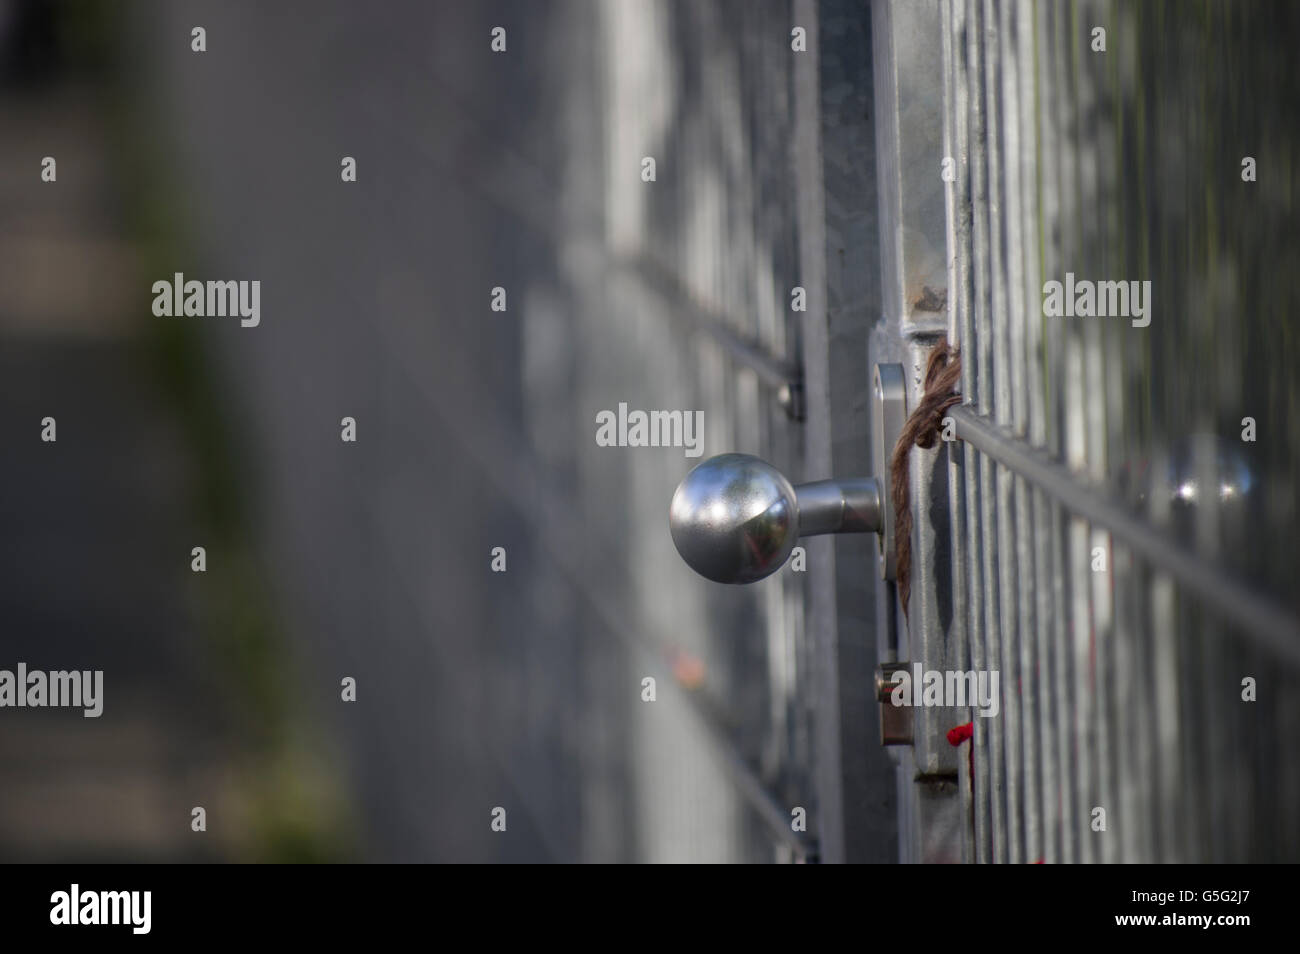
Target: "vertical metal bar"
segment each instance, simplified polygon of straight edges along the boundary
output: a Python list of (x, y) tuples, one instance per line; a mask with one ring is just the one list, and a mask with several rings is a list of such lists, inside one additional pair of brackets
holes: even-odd
[(1046, 446), (1046, 419), (1042, 333), (1043, 311), (1040, 293), (1043, 265), (1040, 253), (1040, 178), (1043, 170), (1037, 154), (1044, 146), (1040, 124), (1042, 113), (1040, 98), (1041, 73), (1039, 67), (1038, 6), (1031, 0), (1020, 0), (1016, 25), (1017, 60), (1019, 71), (1020, 113), (1019, 155), (1020, 171), (1022, 287), (1021, 292), (1025, 319), (1024, 360), (1025, 374), (1025, 433), (1031, 445), (1041, 448)]
[(1089, 558), (1089, 567), (1092, 585), (1089, 594), (1091, 608), (1093, 659), (1091, 683), (1094, 702), (1094, 721), (1092, 729), (1099, 806), (1106, 810), (1107, 830), (1097, 839), (1099, 849), (1098, 861), (1110, 864), (1117, 863), (1119, 845), (1129, 829), (1130, 821), (1119, 811), (1114, 774), (1113, 730), (1116, 721), (1114, 705), (1115, 649), (1113, 612), (1110, 586), (1113, 578), (1112, 554), (1109, 533), (1093, 527), (1090, 552), (1105, 560), (1104, 569), (1093, 570), (1093, 566), (1104, 565)]
[[(983, 628), (985, 595), (982, 553), (982, 503), (980, 497), (982, 486), (981, 473), (985, 465), (981, 454), (965, 447), (967, 548), (968, 588), (968, 613), (972, 668), (976, 671), (987, 671), (989, 667), (985, 634)], [(991, 779), (990, 775), (991, 751), (987, 720), (976, 720), (973, 737), (975, 837), (977, 863), (988, 863), (992, 861), (993, 824)]]
[[(949, 341), (960, 351), (969, 339), (969, 222), (965, 212), (969, 208), (964, 163), (966, 148), (964, 47), (959, 47), (962, 37), (956, 21), (960, 14), (956, 0), (942, 0), (941, 19), (944, 79), (944, 158), (953, 160), (955, 174), (946, 191), (946, 216), (948, 228), (948, 267)], [(979, 670), (972, 660), (977, 653), (970, 611), (971, 597), (967, 544), (970, 529), (967, 525), (970, 457), (963, 444), (955, 442), (948, 444), (953, 603), (954, 627), (960, 629), (966, 650), (957, 664), (958, 668)], [(962, 801), (962, 860), (968, 864), (979, 859), (973, 772), (974, 758), (958, 758), (960, 796)], [(972, 396), (969, 365), (964, 363), (962, 393), (968, 399)], [(969, 706), (961, 718), (975, 718)]]
[[(989, 279), (993, 335), (994, 419), (999, 425), (1012, 426), (1015, 414), (1015, 376), (1022, 368), (1011, 351), (1012, 331), (1018, 319), (1010, 307), (1006, 251), (1011, 244), (1007, 234), (1011, 221), (1005, 177), (1006, 170), (1003, 140), (1007, 132), (1002, 55), (1003, 27), (1000, 4), (985, 0), (984, 7), (986, 128), (989, 216)], [(1014, 475), (1005, 466), (995, 466), (999, 653), (997, 661), (1002, 691), (1001, 734), (1004, 747), (1008, 863), (1024, 862), (1023, 774), (1023, 738), (1021, 733), (1017, 575), (1016, 514), (1013, 495)]]
[[(1027, 215), (1025, 176), (1033, 171), (1033, 153), (1026, 148), (1032, 134), (1031, 100), (1025, 94), (1026, 57), (1022, 21), (1028, 10), (1019, 0), (1007, 0), (1001, 6), (998, 36), (1001, 45), (1003, 200), (1006, 216), (1004, 264), (1010, 339), (1008, 353), (1012, 405), (1010, 418), (1011, 430), (1023, 439), (1028, 436), (1030, 403), (1028, 329), (1037, 296), (1028, 291), (1025, 270), (1025, 245), (1034, 223)], [(1043, 858), (1039, 729), (1038, 722), (1037, 649), (1033, 593), (1025, 583), (1034, 570), (1034, 526), (1027, 481), (1017, 475), (1013, 480), (1011, 501), (1015, 535), (1014, 628), (1016, 649), (1014, 681), (1005, 690), (1014, 693), (1019, 725), (1018, 740), (1024, 861)]]
[[(1091, 624), (1088, 611), (1088, 524), (1071, 514), (1066, 527), (1065, 556), (1068, 607), (1065, 616), (1068, 621), (1070, 651), (1066, 656), (1074, 703), (1070, 742), (1077, 800), (1075, 816), (1065, 821), (1078, 833), (1078, 861), (1093, 862), (1095, 843), (1091, 836), (1092, 810), (1097, 807), (1091, 746), (1092, 709), (1091, 674)], [(1066, 270), (1077, 269), (1083, 252), (1079, 231), (1079, 160), (1081, 147), (1075, 99), (1075, 64), (1081, 54), (1072, 38), (1078, 37), (1077, 7), (1065, 11), (1057, 29), (1056, 48), (1064, 68), (1057, 92), (1059, 114), (1067, 119), (1061, 148), (1061, 249)], [(1072, 470), (1084, 470), (1087, 464), (1085, 407), (1087, 399), (1078, 319), (1056, 319), (1068, 323), (1064, 331), (1064, 375), (1062, 383), (1063, 447), (1065, 462)]]
[(1036, 793), (1040, 823), (1036, 844), (1026, 846), (1030, 854), (1051, 864), (1059, 860), (1059, 830), (1061, 819), (1061, 808), (1058, 798), (1062, 758), (1054, 736), (1054, 719), (1061, 703), (1051, 689), (1052, 645), (1049, 621), (1052, 617), (1051, 558), (1049, 511), (1046, 498), (1042, 491), (1035, 489), (1031, 493), (1033, 540), (1033, 629), (1033, 661), (1025, 677), (1031, 684), (1035, 710), (1026, 716), (1033, 719), (1037, 770)]
[[(970, 122), (973, 273), (977, 376), (979, 382), (978, 405), (981, 413), (990, 414), (995, 404), (993, 392), (995, 359), (992, 308), (990, 297), (991, 274), (989, 260), (991, 215), (988, 197), (989, 164), (986, 150), (988, 139), (986, 120), (986, 48), (983, 37), (986, 22), (982, 0), (968, 0), (967, 13), (968, 61), (970, 65)], [(984, 572), (982, 628), (985, 666), (997, 666), (1001, 656), (995, 583), (997, 570), (995, 490), (992, 461), (985, 455), (979, 455), (980, 551), (978, 558)], [(976, 730), (987, 736), (987, 773), (990, 810), (991, 862), (1006, 861), (1007, 827), (1004, 780), (1004, 737), (1000, 724), (988, 725), (989, 720), (980, 720)]]
[[(1030, 76), (1024, 85), (1026, 97), (1032, 97), (1032, 107), (1022, 107), (1028, 129), (1022, 142), (1023, 160), (1033, 172), (1025, 177), (1025, 296), (1028, 321), (1026, 338), (1028, 379), (1027, 420), (1029, 442), (1035, 446), (1048, 448), (1051, 412), (1048, 400), (1049, 370), (1040, 287), (1048, 266), (1045, 229), (1051, 225), (1056, 199), (1052, 182), (1055, 141), (1052, 129), (1050, 66), (1039, 61), (1047, 47), (1046, 14), (1037, 3), (1025, 3), (1019, 31), (1023, 66)], [(1048, 863), (1062, 860), (1062, 795), (1065, 785), (1065, 754), (1059, 745), (1058, 728), (1064, 713), (1065, 699), (1052, 690), (1056, 656), (1059, 650), (1052, 621), (1058, 619), (1062, 611), (1054, 590), (1056, 550), (1053, 544), (1054, 508), (1049, 508), (1045, 493), (1033, 490), (1033, 510), (1036, 625), (1034, 629), (1037, 669), (1034, 679), (1040, 701), (1037, 729), (1041, 777), (1039, 798), (1042, 806), (1043, 828), (1041, 856)]]
[[(1180, 586), (1176, 591), (1177, 617), (1179, 621), (1177, 645), (1180, 680), (1180, 712), (1182, 752), (1184, 763), (1183, 785), (1181, 795), (1186, 807), (1186, 824), (1183, 830), (1183, 846), (1188, 860), (1194, 862), (1208, 862), (1212, 846), (1211, 835), (1206, 829), (1214, 824), (1209, 807), (1209, 788), (1214, 781), (1207, 776), (1215, 774), (1206, 757), (1209, 741), (1209, 727), (1207, 723), (1207, 688), (1204, 683), (1202, 665), (1206, 650), (1206, 636), (1203, 614), (1195, 612), (1187, 593)], [(1199, 784), (1189, 785), (1187, 780), (1196, 778)]]
[(1180, 586), (1170, 582), (1168, 599), (1171, 609), (1171, 643), (1168, 653), (1176, 691), (1172, 709), (1178, 728), (1175, 745), (1179, 767), (1177, 778), (1179, 784), (1174, 794), (1180, 820), (1178, 829), (1180, 862), (1194, 862), (1200, 859), (1199, 843), (1202, 836), (1195, 829), (1201, 786), (1188, 786), (1187, 782), (1199, 761), (1195, 713), (1191, 709), (1202, 702), (1195, 694), (1198, 690), (1195, 668), (1192, 662), (1199, 653), (1199, 636), (1195, 619), (1189, 617)]
[(1053, 610), (1050, 640), (1052, 645), (1054, 713), (1054, 740), (1058, 766), (1056, 799), (1059, 805), (1060, 825), (1057, 834), (1060, 863), (1074, 863), (1078, 857), (1078, 833), (1079, 795), (1075, 784), (1077, 759), (1073, 748), (1074, 692), (1071, 664), (1072, 647), (1069, 642), (1068, 606), (1065, 550), (1067, 537), (1064, 510), (1059, 504), (1049, 501), (1049, 530), (1051, 554), (1050, 577)]
[[(1221, 649), (1222, 668), (1219, 673), (1224, 708), (1231, 714), (1228, 734), (1227, 771), (1234, 784), (1228, 808), (1229, 819), (1225, 863), (1240, 864), (1260, 857), (1253, 836), (1253, 817), (1264, 814), (1262, 780), (1255, 768), (1251, 717), (1257, 712), (1256, 703), (1246, 703), (1242, 698), (1242, 680), (1258, 657), (1253, 650), (1246, 649), (1234, 663), (1228, 653), (1237, 640), (1226, 640)], [(1288, 676), (1284, 674), (1281, 679), (1288, 680)]]
[[(955, 162), (956, 179), (948, 190), (950, 250), (949, 296), (957, 334), (955, 340), (963, 352), (962, 392), (967, 402), (979, 402), (980, 381), (976, 356), (978, 347), (974, 316), (972, 256), (971, 184), (969, 91), (972, 83), (966, 0), (945, 0), (945, 33), (949, 65), (949, 126), (951, 133), (947, 153)], [(984, 605), (980, 515), (980, 455), (962, 445), (961, 494), (953, 502), (963, 508), (960, 533), (954, 537), (954, 554), (963, 553), (966, 637), (971, 668), (977, 672), (988, 669), (983, 623)], [(971, 743), (973, 747), (969, 764), (974, 767), (970, 796), (973, 825), (973, 861), (987, 864), (991, 859), (991, 827), (988, 726), (977, 725)]]
[(1234, 817), (1250, 809), (1248, 804), (1239, 805), (1234, 813), (1229, 801), (1229, 789), (1235, 787), (1234, 780), (1225, 771), (1232, 761), (1228, 740), (1229, 731), (1235, 721), (1235, 714), (1225, 704), (1225, 679), (1227, 672), (1222, 652), (1224, 630), (1220, 623), (1201, 614), (1199, 619), (1202, 641), (1199, 663), (1202, 692), (1201, 717), (1204, 721), (1204, 759), (1199, 774), (1207, 783), (1204, 798), (1206, 852), (1204, 860), (1217, 864), (1225, 863)]
[[(1135, 562), (1131, 595), (1133, 605), (1132, 636), (1139, 665), (1135, 677), (1139, 686), (1146, 688), (1137, 695), (1134, 757), (1147, 773), (1138, 797), (1141, 807), (1137, 834), (1142, 860), (1153, 862), (1170, 861), (1167, 813), (1162, 808), (1163, 785), (1160, 776), (1161, 727), (1158, 716), (1161, 707), (1157, 679), (1159, 662), (1155, 596), (1157, 582), (1148, 567)], [(1137, 457), (1151, 453), (1152, 357), (1151, 336), (1143, 336), (1137, 346), (1126, 348), (1132, 413), (1124, 418), (1132, 431), (1126, 447), (1130, 456), (1129, 480), (1134, 483), (1138, 473)], [(1133, 151), (1138, 157), (1137, 222), (1151, 221), (1150, 193), (1147, 181), (1150, 132), (1141, 120), (1155, 109), (1152, 84), (1139, 84), (1134, 92)], [(1139, 276), (1151, 274), (1150, 242), (1140, 231), (1127, 261)], [(1140, 5), (1131, 11), (1136, 20), (1131, 35), (1138, 39), (1148, 28), (1147, 17), (1150, 11)], [(1139, 58), (1135, 47), (1132, 57)]]
[(1156, 702), (1156, 754), (1158, 769), (1158, 795), (1155, 807), (1161, 834), (1161, 860), (1165, 862), (1183, 862), (1187, 860), (1183, 845), (1183, 792), (1186, 775), (1183, 769), (1179, 698), (1180, 688), (1177, 672), (1175, 590), (1172, 580), (1158, 572), (1152, 574), (1151, 590), (1153, 643), (1153, 671)]
[[(1109, 557), (1105, 578), (1110, 599), (1110, 618), (1107, 634), (1109, 672), (1106, 732), (1109, 740), (1111, 791), (1120, 818), (1111, 861), (1134, 861), (1139, 829), (1144, 825), (1138, 814), (1134, 790), (1139, 781), (1132, 769), (1133, 733), (1127, 729), (1132, 710), (1132, 680), (1134, 627), (1131, 618), (1132, 603), (1127, 597), (1131, 573), (1122, 573), (1119, 562), (1132, 556), (1118, 553), (1113, 537), (1107, 536), (1105, 543)], [(1132, 47), (1132, 38), (1122, 20), (1111, 32), (1117, 33), (1105, 65), (1109, 81), (1097, 84), (1105, 100), (1102, 111), (1108, 118), (1100, 151), (1105, 213), (1103, 255), (1105, 274), (1121, 280), (1130, 274), (1125, 260), (1126, 234), (1122, 210), (1124, 91), (1119, 82), (1121, 68)], [(1126, 367), (1126, 334), (1132, 334), (1132, 328), (1107, 322), (1103, 328), (1104, 360), (1108, 381), (1120, 377), (1126, 384), (1103, 388), (1107, 412), (1106, 478), (1112, 488), (1117, 488), (1116, 474), (1128, 457), (1127, 431), (1129, 427), (1128, 379), (1123, 377)]]
[[(964, 239), (961, 246), (960, 302), (963, 331), (963, 394), (984, 411), (988, 408), (987, 314), (976, 286), (980, 267), (976, 250), (981, 238), (983, 210), (977, 209), (974, 196), (982, 194), (979, 182), (982, 171), (982, 127), (979, 120), (978, 27), (973, 0), (953, 0), (954, 48), (962, 60), (955, 100), (964, 138), (959, 179)], [(973, 670), (986, 672), (990, 667), (989, 632), (986, 626), (988, 568), (982, 544), (986, 531), (984, 498), (988, 463), (984, 456), (965, 448), (966, 509), (968, 588), (968, 634)], [(995, 805), (992, 771), (996, 755), (987, 720), (975, 720), (973, 739), (975, 859), (978, 864), (994, 861)]]
[[(1092, 632), (1088, 601), (1089, 565), (1085, 557), (1088, 551), (1089, 525), (1082, 519), (1071, 516), (1068, 524), (1066, 564), (1069, 568), (1070, 673), (1075, 704), (1072, 738), (1072, 750), (1076, 768), (1077, 790), (1076, 818), (1067, 820), (1079, 833), (1079, 862), (1089, 863), (1097, 860), (1097, 833), (1093, 828), (1095, 810), (1101, 807), (1096, 784), (1093, 745), (1094, 707), (1092, 653)], [(1069, 385), (1072, 390), (1079, 388), (1077, 362)]]
[(1160, 829), (1158, 814), (1159, 790), (1156, 778), (1158, 736), (1154, 644), (1154, 629), (1150, 597), (1152, 590), (1151, 574), (1148, 568), (1130, 557), (1128, 565), (1133, 583), (1127, 590), (1132, 605), (1134, 670), (1131, 676), (1135, 684), (1133, 707), (1128, 717), (1133, 720), (1131, 735), (1134, 740), (1132, 769), (1136, 777), (1134, 799), (1137, 804), (1135, 818), (1138, 861), (1152, 864), (1162, 860)]
[[(1098, 554), (1108, 560), (1106, 532), (1090, 525), (1084, 549), (1075, 556), (1079, 561), (1078, 620), (1086, 619), (1089, 652), (1086, 677), (1088, 716), (1082, 723), (1085, 731), (1085, 755), (1092, 779), (1092, 806), (1105, 810), (1107, 830), (1090, 829), (1089, 842), (1094, 848), (1093, 860), (1113, 863), (1116, 835), (1111, 818), (1118, 819), (1110, 782), (1110, 750), (1107, 741), (1107, 672), (1110, 653), (1109, 574), (1093, 569)], [(1079, 38), (1089, 36), (1092, 25), (1101, 20), (1094, 3), (1076, 4), (1073, 34), (1074, 115), (1079, 128), (1076, 142), (1078, 254), (1076, 271), (1089, 276), (1104, 273), (1100, 179), (1100, 143), (1108, 131), (1109, 117), (1098, 109), (1096, 75), (1104, 61), (1080, 45)], [(1092, 318), (1081, 319), (1078, 328), (1083, 392), (1076, 411), (1082, 416), (1084, 471), (1098, 484), (1106, 478), (1106, 385), (1101, 344), (1102, 322)]]
[[(1080, 858), (1083, 805), (1079, 784), (1079, 753), (1075, 734), (1077, 693), (1072, 619), (1073, 567), (1071, 533), (1063, 509), (1053, 502), (1051, 509), (1054, 671), (1056, 706), (1056, 745), (1061, 764), (1059, 779), (1061, 862), (1072, 863)], [(1070, 237), (1073, 180), (1070, 134), (1067, 122), (1071, 114), (1064, 64), (1069, 62), (1067, 10), (1060, 5), (1041, 5), (1043, 65), (1048, 77), (1043, 89), (1044, 117), (1047, 127), (1044, 151), (1044, 251), (1047, 276), (1062, 278), (1074, 249)], [(1068, 400), (1068, 326), (1060, 319), (1044, 320), (1048, 369), (1045, 379), (1050, 389), (1050, 413), (1047, 430), (1048, 450), (1062, 456), (1069, 450), (1066, 435)]]
[[(1033, 443), (1036, 439), (1034, 418), (1041, 417), (1041, 370), (1033, 343), (1041, 311), (1038, 293), (1035, 141), (1036, 117), (1032, 6), (1022, 0), (1009, 4), (1004, 28), (1008, 113), (1015, 117), (1007, 126), (1008, 213), (1009, 219), (1009, 296), (1016, 314), (1012, 346), (1013, 375), (1016, 380), (1014, 426), (1017, 433)], [(1020, 571), (1018, 594), (1020, 661), (1019, 683), (1023, 706), (1022, 727), (1025, 787), (1024, 807), (1026, 860), (1034, 861), (1045, 858), (1043, 765), (1045, 750), (1040, 712), (1045, 698), (1041, 677), (1039, 621), (1036, 588), (1027, 585), (1036, 573), (1042, 529), (1028, 483), (1018, 476), (1015, 485), (1015, 504), (1018, 523), (1017, 560)]]
[[(952, 569), (951, 575), (954, 629), (960, 628), (964, 636), (962, 640), (963, 650), (960, 655), (950, 657), (950, 663), (958, 670), (971, 670), (971, 643), (967, 629), (968, 613), (968, 596), (964, 542), (966, 533), (965, 516), (966, 456), (964, 447), (958, 442), (947, 443), (950, 512)], [(958, 757), (959, 796), (962, 804), (961, 821), (962, 861), (968, 863), (975, 858), (973, 820), (973, 792), (969, 771), (972, 760)], [(958, 723), (974, 719), (973, 703), (958, 709)]]
[(1141, 634), (1135, 624), (1134, 567), (1131, 551), (1112, 542), (1109, 552), (1108, 576), (1115, 594), (1115, 621), (1112, 628), (1112, 640), (1115, 648), (1110, 713), (1115, 726), (1116, 804), (1120, 819), (1117, 829), (1121, 835), (1117, 860), (1123, 864), (1150, 860), (1142, 849), (1143, 833), (1149, 827), (1144, 817), (1140, 793), (1145, 788), (1143, 763), (1138, 752), (1142, 731), (1133, 731), (1140, 721), (1141, 667), (1139, 655)]
[[(953, 159), (955, 177), (946, 190), (949, 267), (948, 275), (950, 315), (950, 342), (963, 351), (971, 344), (970, 312), (971, 308), (971, 277), (970, 246), (971, 239), (970, 196), (967, 155), (969, 147), (967, 123), (969, 73), (967, 63), (965, 6), (962, 0), (943, 0), (944, 65), (946, 74), (945, 97), (945, 159)], [(967, 401), (975, 399), (974, 364), (964, 360), (962, 372), (962, 393)]]
[[(1194, 817), (1204, 840), (1204, 860), (1218, 860), (1227, 823), (1223, 781), (1217, 769), (1228, 746), (1225, 737), (1227, 717), (1220, 704), (1222, 696), (1216, 689), (1223, 624), (1217, 619), (1209, 620), (1202, 614), (1195, 614), (1200, 653), (1195, 669), (1196, 685), (1189, 698), (1202, 701), (1192, 723), (1194, 737), (1201, 742), (1201, 764), (1192, 766), (1207, 783), (1200, 792), (1193, 794)], [(1228, 359), (1203, 361), (1203, 369), (1196, 379), (1202, 396), (1197, 417), (1198, 432), (1211, 435), (1217, 431), (1216, 398), (1240, 387), (1234, 380), (1228, 388), (1221, 383), (1226, 367), (1233, 366), (1231, 343), (1224, 341), (1224, 332), (1231, 323), (1215, 319), (1214, 303), (1222, 299), (1219, 293), (1220, 271), (1213, 266), (1205, 270), (1205, 294), (1194, 297), (1191, 306), (1192, 327), (1213, 329), (1217, 334), (1215, 353)], [(1199, 551), (1211, 559), (1219, 558), (1224, 535), (1220, 495), (1215, 491), (1221, 486), (1217, 445), (1212, 440), (1195, 444), (1195, 462), (1198, 485), (1211, 491), (1198, 495), (1196, 511), (1196, 534)], [(1207, 260), (1211, 237), (1202, 231), (1192, 240), (1197, 260)], [(1192, 108), (1190, 97), (1180, 100), (1188, 124), (1204, 124), (1205, 119)]]
[[(1145, 787), (1136, 745), (1141, 734), (1132, 731), (1140, 689), (1134, 673), (1138, 672), (1141, 634), (1135, 617), (1133, 554), (1107, 534), (1098, 544), (1106, 548), (1108, 563), (1104, 576), (1105, 592), (1098, 596), (1108, 602), (1109, 618), (1104, 632), (1106, 676), (1101, 689), (1107, 696), (1103, 707), (1105, 736), (1108, 740), (1110, 792), (1118, 813), (1109, 861), (1132, 862), (1149, 857), (1141, 848), (1143, 834), (1149, 827), (1142, 815), (1140, 793)], [(1110, 50), (1104, 62), (1109, 82), (1095, 84), (1106, 102), (1098, 111), (1108, 119), (1099, 134), (1099, 184), (1103, 197), (1097, 206), (1105, 211), (1101, 257), (1103, 274), (1121, 279), (1129, 274), (1126, 251), (1126, 230), (1121, 212), (1122, 146), (1126, 122), (1125, 91), (1119, 80), (1124, 64), (1130, 63), (1134, 45), (1129, 26), (1121, 21), (1110, 28)], [(1121, 380), (1122, 385), (1102, 388), (1106, 407), (1106, 479), (1118, 490), (1132, 444), (1128, 435), (1133, 425), (1128, 398), (1132, 379), (1126, 374), (1132, 342), (1124, 337), (1132, 331), (1122, 324), (1105, 322), (1102, 328), (1104, 364), (1108, 381)]]
[[(1042, 738), (1051, 755), (1051, 774), (1046, 778), (1044, 798), (1055, 821), (1045, 848), (1046, 861), (1070, 862), (1075, 858), (1073, 831), (1065, 826), (1075, 813), (1069, 733), (1071, 710), (1068, 659), (1066, 653), (1065, 590), (1060, 507), (1039, 494), (1042, 519), (1038, 521), (1041, 583), (1039, 615), (1044, 622), (1040, 636), (1045, 684), (1050, 684), (1053, 704), (1044, 711)], [(1060, 7), (1050, 4), (1035, 4), (1033, 9), (1039, 163), (1036, 188), (1040, 214), (1036, 242), (1041, 255), (1042, 275), (1057, 276), (1062, 270), (1058, 244), (1053, 238), (1061, 226), (1058, 147), (1061, 141), (1056, 42)], [(1040, 298), (1036, 308), (1039, 355), (1033, 366), (1037, 375), (1035, 391), (1040, 394), (1042, 411), (1037, 423), (1039, 444), (1055, 455), (1060, 452), (1060, 398), (1062, 375), (1061, 324), (1043, 320)]]

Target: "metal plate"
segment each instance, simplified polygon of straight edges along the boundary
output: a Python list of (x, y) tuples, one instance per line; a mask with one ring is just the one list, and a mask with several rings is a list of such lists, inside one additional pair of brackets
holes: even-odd
[(881, 557), (880, 564), (882, 579), (894, 580), (896, 576), (893, 506), (890, 496), (890, 461), (894, 447), (907, 415), (906, 388), (903, 365), (895, 363), (878, 363), (873, 369), (872, 434), (874, 440), (872, 470), (879, 477), (882, 497), (881, 529), (877, 537)]

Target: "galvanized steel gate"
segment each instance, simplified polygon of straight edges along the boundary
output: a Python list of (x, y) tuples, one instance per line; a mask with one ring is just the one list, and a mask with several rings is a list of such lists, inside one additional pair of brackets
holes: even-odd
[[(1295, 860), (1300, 854), (1300, 772), (1288, 744), (1300, 724), (1300, 630), (1294, 568), (1300, 403), (1293, 375), (1300, 353), (1290, 315), (1299, 300), (1294, 262), (1295, 135), (1267, 124), (1299, 100), (1284, 41), (1296, 34), (1295, 10), (1260, 4), (1035, 3), (1030, 0), (877, 1), (872, 8), (884, 319), (871, 334), (871, 361), (901, 361), (911, 372), (910, 405), (917, 401), (926, 354), (942, 334), (962, 351), (962, 405), (951, 413), (954, 440), (911, 455), (916, 561), (910, 628), (901, 618), (888, 584), (878, 594), (881, 661), (906, 660), (930, 670), (999, 670), (1001, 710), (993, 719), (941, 707), (915, 710), (912, 745), (899, 748), (900, 857), (920, 861), (1062, 862)], [(1044, 283), (1068, 276), (1097, 281), (1151, 281), (1148, 318), (1045, 316)], [(973, 742), (950, 745), (947, 730), (973, 721)], [(1269, 181), (1244, 177), (1246, 156), (1271, 170)]]

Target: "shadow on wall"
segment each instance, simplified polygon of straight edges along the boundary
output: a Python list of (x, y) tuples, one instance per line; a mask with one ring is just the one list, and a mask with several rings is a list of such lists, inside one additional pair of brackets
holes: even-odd
[(154, 321), (140, 293), (188, 241), (171, 210), (180, 198), (159, 173), (155, 137), (126, 84), (119, 13), (108, 3), (0, 3), (0, 115), (6, 231), (0, 242), (1, 417), (9, 447), (0, 513), (7, 543), (0, 558), (5, 669), (102, 671), (102, 715), (84, 719), (81, 709), (11, 709), (0, 724), (0, 758), (8, 768), (0, 799), (0, 856), (7, 860), (325, 860), (349, 857), (352, 837), (343, 791), (293, 674), (265, 571), (251, 542), (241, 475), (194, 327)]

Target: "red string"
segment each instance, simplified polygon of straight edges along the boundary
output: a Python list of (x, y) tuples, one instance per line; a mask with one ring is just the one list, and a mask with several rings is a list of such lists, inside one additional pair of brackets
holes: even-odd
[[(946, 734), (947, 739), (952, 746), (956, 747), (973, 738), (973, 721), (952, 728)], [(973, 742), (968, 754), (970, 773), (970, 784), (973, 792), (974, 771), (973, 766)], [(1036, 864), (1043, 864), (1045, 860), (1041, 858), (1031, 863)]]
[[(973, 738), (973, 721), (955, 727), (947, 732), (947, 739), (952, 746), (956, 747)], [(973, 741), (968, 752), (969, 778), (969, 784), (973, 795), (974, 770), (973, 764)]]

